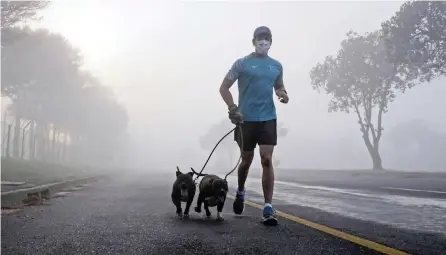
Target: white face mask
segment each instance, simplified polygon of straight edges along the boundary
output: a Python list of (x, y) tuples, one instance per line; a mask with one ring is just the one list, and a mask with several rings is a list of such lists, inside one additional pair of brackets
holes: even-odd
[(269, 50), (271, 46), (271, 42), (268, 40), (262, 39), (260, 40), (255, 40), (254, 44), (255, 46), (256, 53), (263, 55), (267, 55)]

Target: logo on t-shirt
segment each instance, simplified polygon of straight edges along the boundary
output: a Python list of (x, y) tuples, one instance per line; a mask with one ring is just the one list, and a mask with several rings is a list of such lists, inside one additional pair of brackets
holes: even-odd
[(279, 72), (279, 70), (277, 66), (273, 65), (269, 65), (269, 70), (272, 72)]

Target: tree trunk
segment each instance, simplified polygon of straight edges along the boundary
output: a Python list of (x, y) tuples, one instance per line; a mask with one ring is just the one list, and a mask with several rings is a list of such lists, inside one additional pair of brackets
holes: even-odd
[(2, 148), (3, 155), (6, 155), (6, 148), (5, 144), (8, 127), (6, 120), (6, 115), (7, 117), (6, 110), (4, 110), (3, 113), (1, 121), (2, 121), (2, 132), (1, 143), (3, 147)]
[(67, 158), (68, 142), (68, 132), (65, 132), (64, 134), (64, 138), (62, 142), (61, 160), (62, 162), (66, 162)]
[(43, 154), (42, 161), (47, 162), (50, 154), (51, 146), (50, 141), (51, 143), (50, 136), (50, 127), (48, 123), (46, 123), (44, 124), (43, 141), (43, 151), (42, 156)]
[(56, 160), (55, 161), (56, 149), (56, 138), (57, 130), (54, 124), (53, 123), (51, 130), (52, 133), (51, 142), (49, 153), (51, 159), (54, 163)]
[(34, 122), (33, 120), (30, 124), (30, 129), (29, 140), (28, 139), (29, 145), (29, 159), (32, 160), (34, 159), (35, 153), (35, 133), (34, 135), (35, 131)]
[(8, 127), (6, 144), (5, 151), (6, 151), (5, 153), (6, 157), (10, 158), (8, 157), (12, 156), (10, 154), (10, 143), (11, 137), (10, 139), (11, 133), (11, 124), (9, 124)]
[(363, 138), (367, 148), (372, 160), (373, 166), (373, 170), (383, 170), (382, 161), (379, 151), (379, 147), (376, 145), (378, 145), (377, 143), (374, 147), (368, 138), (369, 137), (363, 136)]
[(373, 164), (373, 170), (383, 170), (382, 161), (379, 151), (380, 150), (378, 150), (374, 148), (372, 152), (370, 153), (372, 158)]
[(53, 145), (53, 153), (54, 161), (57, 162), (58, 162), (59, 158), (58, 156), (59, 148), (59, 143), (60, 131), (56, 129), (54, 129), (53, 138), (54, 136)]
[(58, 160), (59, 162), (63, 162), (64, 161), (63, 156), (64, 147), (66, 139), (67, 133), (68, 132), (64, 131), (60, 133), (60, 139), (58, 147)]
[(45, 147), (44, 142), (44, 124), (41, 122), (36, 122), (35, 140), (34, 149), (34, 159), (41, 160), (44, 158), (44, 151)]
[(19, 115), (17, 113), (15, 116), (14, 139), (13, 140), (13, 158), (19, 158), (20, 143), (21, 125), (21, 119)]

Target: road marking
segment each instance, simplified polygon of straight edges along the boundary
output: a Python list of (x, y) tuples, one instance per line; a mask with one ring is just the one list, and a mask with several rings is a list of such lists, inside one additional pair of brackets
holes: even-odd
[(382, 188), (389, 189), (398, 190), (413, 191), (422, 192), (431, 193), (442, 194), (446, 194), (446, 192), (442, 191), (423, 190), (415, 189), (400, 188), (392, 187), (384, 187)]
[[(343, 232), (320, 224), (316, 223), (276, 210), (276, 215), (281, 217), (292, 221), (309, 227), (337, 237), (354, 243), (377, 251), (389, 255), (408, 255), (408, 253), (388, 247), (384, 245), (365, 239)], [(258, 209), (263, 210), (263, 206), (253, 202), (245, 200), (245, 204)], [(232, 199), (236, 198), (232, 196), (227, 196)]]

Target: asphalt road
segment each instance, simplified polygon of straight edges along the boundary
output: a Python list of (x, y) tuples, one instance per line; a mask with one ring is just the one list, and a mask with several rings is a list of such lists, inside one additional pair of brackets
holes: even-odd
[[(280, 170), (276, 170), (275, 203), (281, 203), (291, 206), (300, 206), (365, 221), (369, 221), (391, 226), (399, 229), (436, 234), (446, 236), (446, 173), (416, 173), (367, 171), (297, 170)], [(260, 170), (251, 172), (247, 185), (251, 193), (251, 199), (257, 202), (261, 202), (261, 187)], [(231, 176), (230, 183), (236, 184), (235, 176)]]
[[(358, 189), (402, 195), (422, 197), (433, 197), (446, 198), (446, 172), (413, 172), (391, 171), (357, 170), (310, 170), (276, 169), (276, 177), (278, 180), (295, 182), (304, 184), (328, 186), (335, 188), (341, 188)], [(252, 169), (249, 176), (260, 177), (261, 169)]]
[[(51, 200), (45, 205), (30, 207), (16, 213), (2, 216), (2, 254), (9, 254), (380, 254), (370, 249), (295, 222), (281, 218), (279, 227), (266, 227), (260, 224), (261, 210), (247, 206), (244, 216), (235, 216), (231, 213), (233, 201), (229, 199), (225, 209), (225, 221), (220, 223), (192, 212), (190, 220), (179, 220), (175, 215), (175, 209), (170, 199), (170, 190), (174, 174), (172, 169), (172, 173), (145, 175), (140, 174), (123, 176), (101, 181), (84, 188)], [(280, 188), (275, 202), (277, 209), (354, 235), (414, 254), (443, 254), (446, 249), (446, 237), (441, 234), (407, 230), (370, 221), (365, 221), (310, 207), (286, 202), (287, 197), (280, 197)], [(248, 191), (249, 199), (259, 199), (258, 194), (253, 191)], [(295, 193), (303, 190), (293, 189)]]

